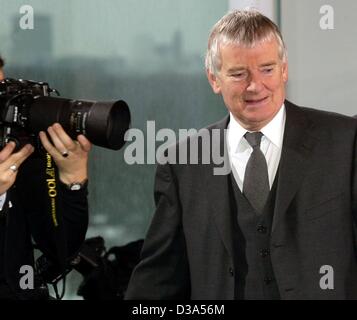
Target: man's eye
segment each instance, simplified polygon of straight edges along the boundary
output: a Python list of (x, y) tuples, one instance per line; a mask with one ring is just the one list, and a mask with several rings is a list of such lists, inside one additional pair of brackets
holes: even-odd
[(274, 68), (265, 68), (267, 69), (263, 69), (263, 73), (270, 74), (268, 73), (272, 73), (273, 69)]
[(246, 73), (234, 73), (236, 74), (232, 74), (232, 77), (237, 78), (244, 78), (246, 75)]

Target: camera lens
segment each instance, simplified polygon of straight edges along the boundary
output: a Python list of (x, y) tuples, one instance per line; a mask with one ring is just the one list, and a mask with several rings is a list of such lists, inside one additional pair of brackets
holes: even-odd
[(67, 99), (44, 96), (35, 98), (30, 106), (28, 124), (28, 130), (35, 133), (47, 130), (48, 126), (56, 122), (60, 123), (68, 134), (74, 139), (80, 134), (84, 135), (95, 145), (115, 150), (119, 150), (125, 143), (124, 136), (130, 125), (130, 112), (127, 104), (122, 100), (111, 102), (103, 102)]

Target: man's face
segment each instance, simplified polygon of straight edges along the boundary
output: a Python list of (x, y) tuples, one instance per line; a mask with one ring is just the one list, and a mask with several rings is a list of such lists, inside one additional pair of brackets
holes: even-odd
[(221, 60), (222, 64), (217, 76), (207, 71), (208, 78), (213, 90), (217, 94), (222, 94), (225, 104), (234, 117), (244, 128), (254, 131), (259, 130), (272, 120), (284, 102), (285, 96), (285, 87), (288, 77), (287, 63), (280, 60), (277, 40), (274, 37), (272, 40), (258, 43), (254, 47), (249, 48), (231, 44), (220, 47)]
[(0, 81), (4, 79), (4, 74), (2, 68), (0, 68)]

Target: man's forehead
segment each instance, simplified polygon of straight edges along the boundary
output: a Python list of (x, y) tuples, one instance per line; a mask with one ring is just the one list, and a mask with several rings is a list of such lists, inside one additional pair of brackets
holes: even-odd
[(247, 44), (244, 43), (231, 41), (232, 42), (223, 42), (219, 44), (219, 50), (222, 51), (233, 51), (252, 52), (261, 50), (264, 51), (279, 51), (279, 44), (276, 38), (266, 38), (268, 39), (257, 40), (257, 41), (253, 43)]
[(239, 62), (244, 63), (249, 59), (254, 59), (260, 64), (267, 64), (276, 63), (280, 60), (279, 57), (279, 47), (277, 43), (278, 42), (270, 41), (268, 42), (260, 42), (252, 46), (247, 46), (239, 44), (224, 44), (220, 46), (220, 55), (222, 62), (229, 61), (237, 63)]

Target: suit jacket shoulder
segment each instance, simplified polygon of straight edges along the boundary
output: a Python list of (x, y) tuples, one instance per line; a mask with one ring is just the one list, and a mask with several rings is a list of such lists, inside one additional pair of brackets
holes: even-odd
[(334, 131), (337, 134), (347, 130), (355, 130), (357, 126), (357, 119), (352, 117), (334, 112), (331, 112), (303, 106), (298, 106), (287, 100), (285, 102), (288, 117), (292, 117), (296, 121), (300, 120), (307, 121), (311, 129)]

